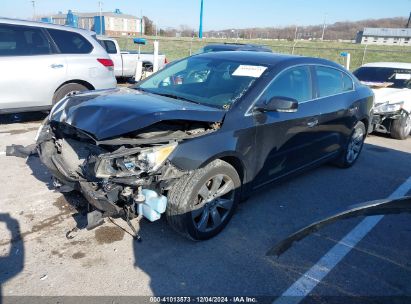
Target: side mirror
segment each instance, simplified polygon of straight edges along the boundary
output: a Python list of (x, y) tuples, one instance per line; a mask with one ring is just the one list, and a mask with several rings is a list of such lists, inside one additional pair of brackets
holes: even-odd
[(296, 112), (298, 109), (298, 101), (294, 99), (287, 97), (274, 97), (271, 99), (266, 103), (256, 106), (255, 111), (262, 112), (288, 112), (286, 113)]

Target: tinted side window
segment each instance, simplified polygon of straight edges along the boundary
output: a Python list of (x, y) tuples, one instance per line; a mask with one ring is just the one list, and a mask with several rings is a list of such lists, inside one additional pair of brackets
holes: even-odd
[(343, 91), (345, 92), (350, 91), (354, 89), (353, 85), (353, 81), (347, 74), (343, 73)]
[(318, 97), (325, 97), (353, 90), (353, 85), (352, 80), (349, 76), (342, 72), (336, 69), (324, 67), (316, 67), (316, 73), (318, 84), (319, 93), (318, 91)]
[(86, 54), (90, 53), (93, 49), (92, 44), (84, 37), (77, 33), (62, 30), (48, 29), (47, 30), (50, 34), (60, 50), (64, 54)]
[(280, 74), (269, 86), (264, 94), (263, 99), (264, 102), (268, 102), (271, 98), (276, 97), (285, 97), (292, 98), (300, 102), (308, 101), (312, 99), (312, 89), (311, 76), (310, 71), (308, 67), (297, 67), (285, 71)]
[(116, 54), (117, 52), (116, 46), (114, 42), (106, 40), (103, 40), (104, 45), (103, 45), (106, 50), (108, 54)]
[(48, 40), (43, 33), (41, 29), (33, 27), (24, 27), (9, 25), (4, 25), (0, 24), (0, 56), (18, 56), (41, 55), (51, 54), (52, 50)]

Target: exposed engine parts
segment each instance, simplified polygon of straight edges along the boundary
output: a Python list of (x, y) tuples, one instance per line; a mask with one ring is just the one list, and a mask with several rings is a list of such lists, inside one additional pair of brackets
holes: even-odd
[(178, 142), (188, 138), (192, 138), (213, 132), (221, 127), (221, 123), (212, 123), (181, 121), (163, 121), (136, 132), (128, 133), (118, 138), (110, 140), (97, 141), (86, 133), (76, 129), (64, 123), (51, 122), (43, 126), (38, 137), (38, 147), (42, 160), (52, 172), (54, 176), (54, 185), (65, 193), (74, 189), (81, 191), (90, 204), (96, 209), (88, 214), (88, 229), (94, 228), (104, 222), (103, 218), (109, 216), (120, 216), (126, 221), (133, 231), (137, 240), (141, 239), (131, 224), (130, 219), (139, 216), (143, 216), (152, 221), (158, 220), (166, 209), (167, 199), (164, 195), (175, 180), (188, 173), (180, 170), (166, 160), (178, 145)]

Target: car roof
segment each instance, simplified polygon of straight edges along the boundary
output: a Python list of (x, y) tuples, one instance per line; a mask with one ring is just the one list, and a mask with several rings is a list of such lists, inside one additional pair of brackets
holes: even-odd
[(227, 50), (227, 51), (231, 50), (232, 51), (242, 51), (240, 50), (249, 51), (257, 51), (272, 52), (272, 50), (268, 47), (263, 45), (251, 44), (247, 44), (229, 43), (225, 43), (223, 44), (210, 44), (206, 45), (203, 49), (206, 50), (223, 51)]
[(32, 21), (16, 19), (6, 18), (0, 17), (0, 24), (20, 25), (27, 26), (32, 26), (46, 28), (63, 30), (75, 32), (79, 33), (84, 34), (94, 35), (95, 33), (92, 31), (87, 30), (68, 26), (64, 25), (60, 25), (48, 23), (37, 21)]
[(269, 65), (273, 66), (281, 63), (285, 63), (289, 66), (300, 64), (311, 64), (326, 65), (340, 69), (344, 69), (341, 65), (325, 59), (284, 54), (264, 52), (236, 51), (237, 52), (224, 51), (226, 52), (213, 52), (203, 53), (193, 56), (196, 57), (213, 58), (225, 60), (229, 60), (242, 61), (246, 63), (258, 65), (259, 64), (265, 65)]
[(231, 43), (215, 43), (213, 44), (209, 44), (204, 47), (219, 47), (236, 48), (252, 47), (255, 48), (262, 48), (266, 47), (265, 45), (253, 44), (232, 43)]
[(411, 63), (392, 62), (376, 62), (372, 63), (369, 63), (362, 66), (363, 67), (375, 67), (392, 68), (400, 69), (402, 68), (407, 69), (411, 69)]

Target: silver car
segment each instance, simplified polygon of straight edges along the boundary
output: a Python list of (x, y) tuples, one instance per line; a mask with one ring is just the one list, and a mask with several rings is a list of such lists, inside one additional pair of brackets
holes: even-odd
[(95, 33), (80, 29), (43, 23), (0, 18), (0, 113), (13, 113), (18, 112), (47, 110), (58, 101), (68, 95), (79, 91), (107, 89), (116, 87), (116, 80), (114, 76), (114, 66), (112, 61), (105, 50), (95, 38)]

